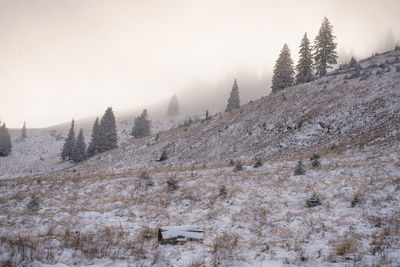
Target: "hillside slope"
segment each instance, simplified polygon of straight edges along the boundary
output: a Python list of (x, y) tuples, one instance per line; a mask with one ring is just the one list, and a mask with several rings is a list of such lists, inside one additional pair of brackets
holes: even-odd
[[(177, 266), (181, 267), (206, 266), (396, 266), (400, 260), (400, 159), (399, 142), (400, 80), (399, 51), (394, 51), (361, 62), (363, 69), (361, 73), (372, 72), (368, 78), (343, 79), (354, 74), (356, 69), (340, 69), (326, 77), (311, 83), (291, 87), (278, 94), (265, 97), (231, 113), (218, 114), (210, 120), (176, 128), (139, 140), (128, 137), (117, 149), (98, 155), (80, 164), (65, 166), (63, 170), (18, 178), (4, 178), (0, 182), (0, 266), (72, 266)], [(194, 224), (204, 231), (204, 241), (175, 245), (163, 245), (157, 241), (157, 229), (161, 226)], [(240, 159), (245, 162), (244, 170), (236, 171), (227, 163), (231, 159)], [(308, 158), (314, 151), (321, 155), (319, 167), (315, 167)], [(264, 164), (257, 168), (247, 165), (257, 156), (264, 157)], [(305, 174), (295, 175), (296, 162), (303, 159)], [(156, 161), (165, 148), (169, 156), (168, 160), (161, 162)], [(310, 197), (319, 199), (315, 206), (309, 205)], [(29, 148), (29, 140), (22, 152)]]
[[(391, 51), (360, 62), (362, 70), (359, 77), (349, 78), (356, 73), (355, 68), (344, 68), (316, 81), (287, 88), (280, 93), (271, 95), (250, 103), (230, 113), (217, 114), (210, 120), (196, 123), (159, 133), (158, 139), (154, 136), (137, 140), (131, 140), (117, 149), (91, 159), (77, 167), (83, 171), (92, 172), (114, 172), (141, 169), (154, 169), (168, 167), (181, 167), (206, 166), (226, 164), (231, 159), (238, 159), (248, 163), (256, 157), (267, 159), (282, 157), (290, 157), (328, 150), (332, 148), (343, 149), (347, 147), (370, 145), (381, 142), (397, 142), (400, 138), (400, 59), (400, 51)], [(161, 163), (157, 161), (164, 150), (168, 152), (168, 160)]]

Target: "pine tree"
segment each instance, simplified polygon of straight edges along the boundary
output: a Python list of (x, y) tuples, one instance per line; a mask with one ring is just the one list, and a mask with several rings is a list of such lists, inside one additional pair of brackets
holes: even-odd
[(337, 45), (334, 41), (335, 37), (332, 31), (333, 27), (330, 23), (326, 17), (325, 17), (319, 30), (319, 32), (314, 41), (314, 46), (313, 48), (314, 52), (313, 57), (314, 55), (315, 72), (318, 77), (326, 75), (328, 69), (332, 68), (332, 65), (337, 63), (337, 56), (336, 49)]
[(276, 62), (274, 68), (274, 72), (272, 80), (272, 92), (274, 93), (289, 86), (293, 85), (294, 81), (294, 75), (293, 62), (291, 58), (290, 50), (287, 44), (284, 44), (284, 45)]
[(101, 118), (99, 127), (100, 129), (99, 148), (99, 152), (103, 152), (117, 147), (118, 138), (117, 134), (115, 117), (111, 107), (109, 107), (105, 112), (102, 118)]
[(75, 122), (73, 118), (69, 132), (62, 149), (61, 155), (61, 159), (64, 160), (72, 160), (74, 152), (76, 139), (75, 140), (75, 135), (74, 126)]
[(8, 132), (8, 130), (5, 123), (4, 122), (2, 126), (0, 129), (0, 157), (4, 157), (8, 156), (11, 152), (12, 151), (12, 147), (11, 138)]
[(313, 63), (312, 52), (309, 39), (308, 40), (307, 33), (305, 33), (300, 45), (299, 58), (298, 65), (297, 63), (296, 69), (297, 73), (296, 78), (296, 82), (297, 84), (311, 81), (313, 78)]
[(81, 162), (86, 159), (86, 146), (84, 138), (83, 130), (81, 128), (77, 137), (76, 142), (74, 149), (73, 158), (72, 158), (74, 162)]
[(170, 116), (175, 116), (179, 114), (179, 105), (178, 100), (176, 95), (174, 95), (171, 99), (168, 107), (167, 114)]
[(131, 134), (133, 136), (137, 139), (145, 136), (149, 136), (151, 134), (151, 130), (150, 127), (151, 122), (148, 118), (148, 113), (146, 109), (144, 109), (140, 116), (136, 117), (134, 123)]
[(23, 139), (27, 138), (27, 135), (26, 122), (24, 122), (21, 132), (21, 135)]
[(91, 140), (88, 147), (87, 152), (87, 156), (90, 157), (98, 153), (99, 152), (100, 136), (100, 129), (99, 120), (97, 117), (92, 128)]
[(232, 88), (228, 102), (227, 107), (225, 111), (229, 112), (230, 111), (234, 109), (240, 108), (239, 87), (238, 89), (238, 86), (236, 78), (232, 87)]

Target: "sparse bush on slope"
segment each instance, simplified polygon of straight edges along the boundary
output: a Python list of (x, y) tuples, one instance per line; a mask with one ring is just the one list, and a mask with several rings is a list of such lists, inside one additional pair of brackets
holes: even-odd
[(178, 180), (177, 181), (176, 176), (174, 176), (170, 177), (167, 181), (167, 186), (168, 192), (172, 193), (173, 192), (177, 191), (180, 188)]
[(235, 166), (233, 170), (235, 172), (237, 172), (243, 170), (243, 166), (241, 162), (239, 161), (238, 160), (235, 164)]
[(30, 200), (27, 205), (27, 208), (29, 211), (36, 212), (39, 210), (39, 204), (40, 206), (39, 199), (37, 196), (32, 196)]
[(299, 160), (296, 166), (294, 173), (296, 175), (301, 175), (305, 174), (304, 166), (302, 160)]
[(318, 154), (313, 154), (311, 158), (310, 156), (310, 159), (311, 163), (314, 168), (319, 168), (321, 165), (321, 163), (319, 159), (320, 159), (320, 155)]
[(318, 195), (314, 193), (313, 194), (313, 195), (307, 199), (306, 203), (307, 207), (314, 207), (320, 205), (321, 205), (321, 201)]
[(253, 167), (256, 168), (260, 167), (264, 164), (263, 163), (262, 161), (259, 157), (254, 164)]

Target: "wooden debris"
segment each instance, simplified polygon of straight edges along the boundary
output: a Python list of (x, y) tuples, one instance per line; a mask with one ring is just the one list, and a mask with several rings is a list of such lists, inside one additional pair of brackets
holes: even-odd
[(184, 243), (188, 241), (202, 241), (203, 239), (203, 235), (204, 231), (199, 229), (196, 225), (186, 225), (184, 226), (170, 226), (162, 227), (158, 229), (158, 241), (162, 244), (180, 244)]

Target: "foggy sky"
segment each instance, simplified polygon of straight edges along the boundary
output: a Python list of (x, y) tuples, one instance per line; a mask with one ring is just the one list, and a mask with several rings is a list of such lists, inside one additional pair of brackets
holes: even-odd
[[(199, 86), (205, 84), (222, 91), (228, 97), (231, 85), (219, 89), (218, 84), (228, 84), (222, 81), (238, 78), (241, 95), (246, 95), (245, 89), (241, 84), (241, 73), (253, 73), (261, 86), (265, 81), (265, 94), (268, 93), (270, 81), (266, 79), (265, 73), (270, 73), (284, 42), (288, 44), (296, 63), (299, 43), (305, 31), (312, 42), (325, 15), (333, 25), (342, 61), (353, 55), (360, 58), (369, 56), (373, 53), (393, 48), (400, 38), (400, 0), (361, 1), (339, 0), (323, 1), (303, 1), (223, 0), (114, 1), (86, 0), (0, 0), (0, 119), (10, 127), (21, 127), (25, 120), (29, 127), (43, 127), (77, 118), (100, 114), (110, 105), (116, 110), (147, 106), (170, 98), (173, 94), (193, 96), (193, 87), (201, 95), (208, 93)], [(254, 88), (247, 88), (250, 96)], [(254, 96), (260, 95), (260, 90)]]

